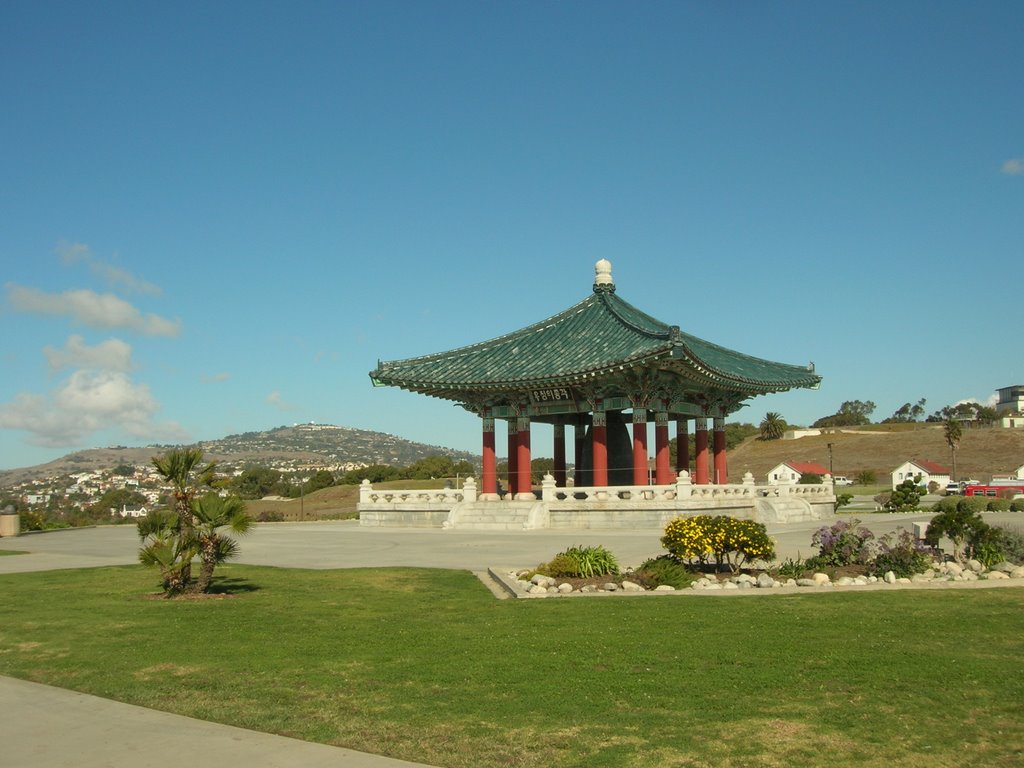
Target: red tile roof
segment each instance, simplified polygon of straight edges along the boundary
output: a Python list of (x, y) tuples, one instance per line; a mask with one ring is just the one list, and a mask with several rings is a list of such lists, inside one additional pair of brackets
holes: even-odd
[(790, 467), (802, 475), (805, 474), (814, 474), (823, 476), (829, 474), (829, 470), (820, 464), (813, 462), (785, 462), (786, 466)]
[(948, 475), (950, 472), (949, 468), (943, 466), (935, 462), (927, 460), (912, 459), (910, 462), (916, 466), (927, 471), (930, 474), (944, 474)]

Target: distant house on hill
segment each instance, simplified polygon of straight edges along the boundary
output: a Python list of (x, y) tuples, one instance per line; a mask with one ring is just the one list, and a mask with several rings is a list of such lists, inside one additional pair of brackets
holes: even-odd
[(994, 407), (999, 416), (1002, 427), (1007, 428), (1024, 428), (1024, 385), (1015, 385), (998, 389), (998, 401)]
[(915, 459), (907, 461), (900, 465), (891, 473), (892, 486), (893, 490), (907, 479), (913, 480), (920, 475), (920, 484), (927, 487), (933, 482), (941, 489), (951, 482), (949, 469), (935, 462), (924, 460)]
[(830, 474), (828, 468), (814, 462), (784, 462), (771, 469), (768, 473), (767, 477), (769, 485), (777, 485), (781, 483), (792, 484), (798, 484), (802, 476), (808, 474), (814, 474), (823, 478)]

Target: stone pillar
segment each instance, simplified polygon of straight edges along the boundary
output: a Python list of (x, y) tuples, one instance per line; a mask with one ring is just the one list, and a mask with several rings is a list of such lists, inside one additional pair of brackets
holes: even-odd
[(648, 485), (649, 481), (648, 463), (647, 426), (647, 409), (634, 407), (632, 416), (633, 426), (633, 485)]
[(709, 482), (709, 467), (707, 421), (705, 417), (695, 418), (695, 483), (698, 485), (707, 485)]
[(531, 469), (530, 420), (528, 416), (520, 416), (518, 422), (518, 451), (517, 470), (518, 478), (516, 498), (533, 498), (531, 475)]
[(676, 472), (685, 471), (689, 474), (690, 465), (689, 442), (689, 420), (684, 417), (679, 417), (676, 421), (677, 451), (676, 465), (675, 468)]
[(608, 458), (607, 435), (607, 417), (605, 411), (601, 410), (593, 412), (592, 439), (592, 448), (593, 458), (592, 462), (593, 472), (593, 478), (592, 482), (594, 487), (608, 487)]
[(508, 485), (507, 492), (512, 499), (518, 491), (518, 431), (517, 420), (511, 417), (508, 421)]
[(668, 431), (668, 414), (663, 411), (657, 411), (655, 418), (655, 481), (657, 485), (666, 485), (672, 483), (675, 479), (670, 464), (670, 451)]
[(715, 417), (713, 423), (714, 483), (723, 485), (728, 483), (727, 472), (726, 445), (725, 436), (725, 421), (724, 417)]
[(557, 487), (566, 487), (566, 456), (565, 433), (565, 425), (561, 418), (556, 417), (553, 426), (553, 476)]
[(496, 453), (495, 432), (495, 419), (486, 412), (482, 419), (482, 474), (481, 493), (485, 495), (497, 495)]

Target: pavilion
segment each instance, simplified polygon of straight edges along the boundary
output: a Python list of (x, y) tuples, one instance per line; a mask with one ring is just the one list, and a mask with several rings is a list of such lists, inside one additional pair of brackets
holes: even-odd
[[(480, 417), (483, 461), (479, 500), (500, 499), (496, 466), (495, 421), (507, 422), (510, 499), (534, 500), (531, 478), (531, 424), (544, 422), (553, 426), (554, 486), (567, 486), (566, 426), (574, 427), (574, 487), (669, 485), (690, 468), (688, 433), (694, 430), (693, 482), (698, 486), (728, 484), (724, 420), (755, 396), (820, 385), (813, 365), (797, 366), (757, 358), (710, 343), (651, 317), (617, 295), (609, 261), (597, 261), (592, 294), (559, 314), (507, 335), (449, 351), (403, 360), (382, 362), (369, 374), (375, 386), (392, 386), (455, 402)], [(669, 423), (674, 421), (678, 445), (675, 467), (670, 466)], [(654, 472), (649, 472), (648, 422), (654, 420)]]

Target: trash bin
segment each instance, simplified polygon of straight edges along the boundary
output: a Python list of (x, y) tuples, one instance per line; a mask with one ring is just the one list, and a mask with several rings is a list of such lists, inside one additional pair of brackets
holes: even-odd
[(0, 512), (0, 537), (14, 537), (19, 535), (20, 529), (20, 515), (16, 513), (12, 507), (8, 506)]

